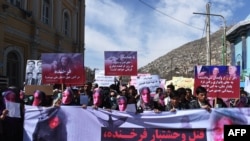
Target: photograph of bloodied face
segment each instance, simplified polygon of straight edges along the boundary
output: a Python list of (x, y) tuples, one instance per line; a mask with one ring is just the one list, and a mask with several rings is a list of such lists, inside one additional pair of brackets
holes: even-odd
[(41, 57), (43, 63), (42, 64), (43, 84), (53, 84), (57, 83), (72, 84), (83, 84), (85, 79), (84, 76), (83, 56), (81, 53), (43, 53)]

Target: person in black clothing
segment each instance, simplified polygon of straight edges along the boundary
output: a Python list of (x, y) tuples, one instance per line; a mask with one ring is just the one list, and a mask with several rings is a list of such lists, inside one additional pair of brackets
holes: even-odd
[(1, 99), (0, 106), (0, 118), (2, 125), (2, 137), (0, 137), (3, 141), (18, 141), (22, 140), (23, 130), (23, 126), (24, 114), (22, 105), (20, 104), (20, 108), (21, 118), (15, 117), (11, 117), (7, 116), (8, 112), (12, 112), (6, 109), (6, 102), (11, 102), (20, 103), (18, 91), (19, 92), (20, 91), (18, 88), (14, 87), (9, 87), (9, 88), (5, 90), (2, 94), (3, 98)]
[(171, 93), (170, 96), (170, 101), (166, 106), (165, 110), (168, 111), (172, 112), (176, 112), (176, 110), (183, 110), (188, 108), (183, 104), (181, 104), (180, 99), (181, 96), (180, 93), (176, 92), (173, 93)]
[(177, 92), (180, 97), (180, 104), (183, 109), (189, 109), (189, 103), (190, 103), (186, 98), (187, 93), (185, 88), (178, 88), (176, 92)]
[(210, 104), (207, 99), (207, 92), (206, 88), (202, 87), (203, 86), (199, 86), (196, 88), (196, 92), (197, 100), (190, 102), (189, 107), (191, 109), (197, 109), (202, 108), (208, 110), (206, 111), (210, 111), (212, 106)]

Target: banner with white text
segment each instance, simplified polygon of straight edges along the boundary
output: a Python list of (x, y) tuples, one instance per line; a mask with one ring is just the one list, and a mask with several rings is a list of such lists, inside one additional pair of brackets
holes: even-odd
[(83, 56), (83, 54), (81, 53), (42, 53), (41, 58), (43, 63), (42, 64), (42, 71), (43, 77), (42, 75), (43, 84), (62, 84), (79, 85), (83, 85), (85, 79), (84, 76)]
[(249, 125), (250, 115), (250, 108), (232, 108), (228, 109), (222, 108), (214, 109), (210, 112), (203, 109), (191, 110), (186, 110), (174, 112), (161, 112), (163, 113), (146, 112), (139, 114), (129, 113), (131, 112), (108, 111), (101, 109), (96, 110), (90, 107), (84, 109), (79, 106), (65, 106), (50, 108), (26, 106), (24, 126), (24, 141), (39, 141), (43, 140), (50, 141), (50, 140), (57, 141), (115, 141), (119, 140), (126, 141), (136, 141), (141, 140), (150, 141), (158, 141), (162, 140), (175, 141), (217, 141), (223, 139), (223, 135), (224, 125), (232, 124), (243, 125)]
[(207, 90), (209, 98), (210, 97), (230, 98), (239, 98), (240, 86), (240, 67), (238, 66), (195, 66), (195, 78), (194, 89), (196, 89), (196, 87), (201, 86), (205, 87)]
[(124, 76), (137, 75), (137, 52), (135, 51), (106, 51), (104, 52), (105, 66), (105, 75), (110, 76), (108, 75), (115, 76)]

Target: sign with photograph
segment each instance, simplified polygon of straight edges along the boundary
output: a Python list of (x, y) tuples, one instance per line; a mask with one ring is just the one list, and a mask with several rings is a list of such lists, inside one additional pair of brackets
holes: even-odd
[(118, 76), (137, 75), (137, 52), (133, 51), (106, 51), (104, 52), (105, 60), (105, 75)]
[(43, 77), (42, 75), (43, 80), (43, 84), (63, 84), (78, 85), (82, 85), (84, 82), (84, 74), (83, 57), (82, 53), (43, 53), (41, 58), (43, 63), (42, 66)]
[(27, 60), (26, 70), (25, 77), (25, 85), (42, 85), (42, 60)]
[(237, 98), (239, 97), (240, 87), (240, 67), (238, 66), (195, 66), (195, 88), (199, 86), (202, 86), (206, 88), (208, 93), (208, 97), (212, 97), (229, 98)]

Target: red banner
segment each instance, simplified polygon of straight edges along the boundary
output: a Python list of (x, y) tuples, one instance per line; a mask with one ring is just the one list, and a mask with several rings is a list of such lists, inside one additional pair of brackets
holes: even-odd
[(137, 52), (133, 51), (105, 51), (105, 75), (112, 76), (119, 75), (123, 76), (127, 75), (129, 76), (133, 75), (137, 75)]
[(42, 67), (43, 79), (43, 84), (63, 84), (78, 85), (82, 85), (84, 82), (84, 72), (83, 59), (83, 55), (80, 53), (43, 53), (41, 57), (42, 59)]
[(195, 88), (199, 86), (202, 86), (206, 88), (208, 93), (208, 97), (212, 97), (231, 98), (237, 98), (239, 97), (240, 87), (240, 67), (238, 66), (195, 66)]

